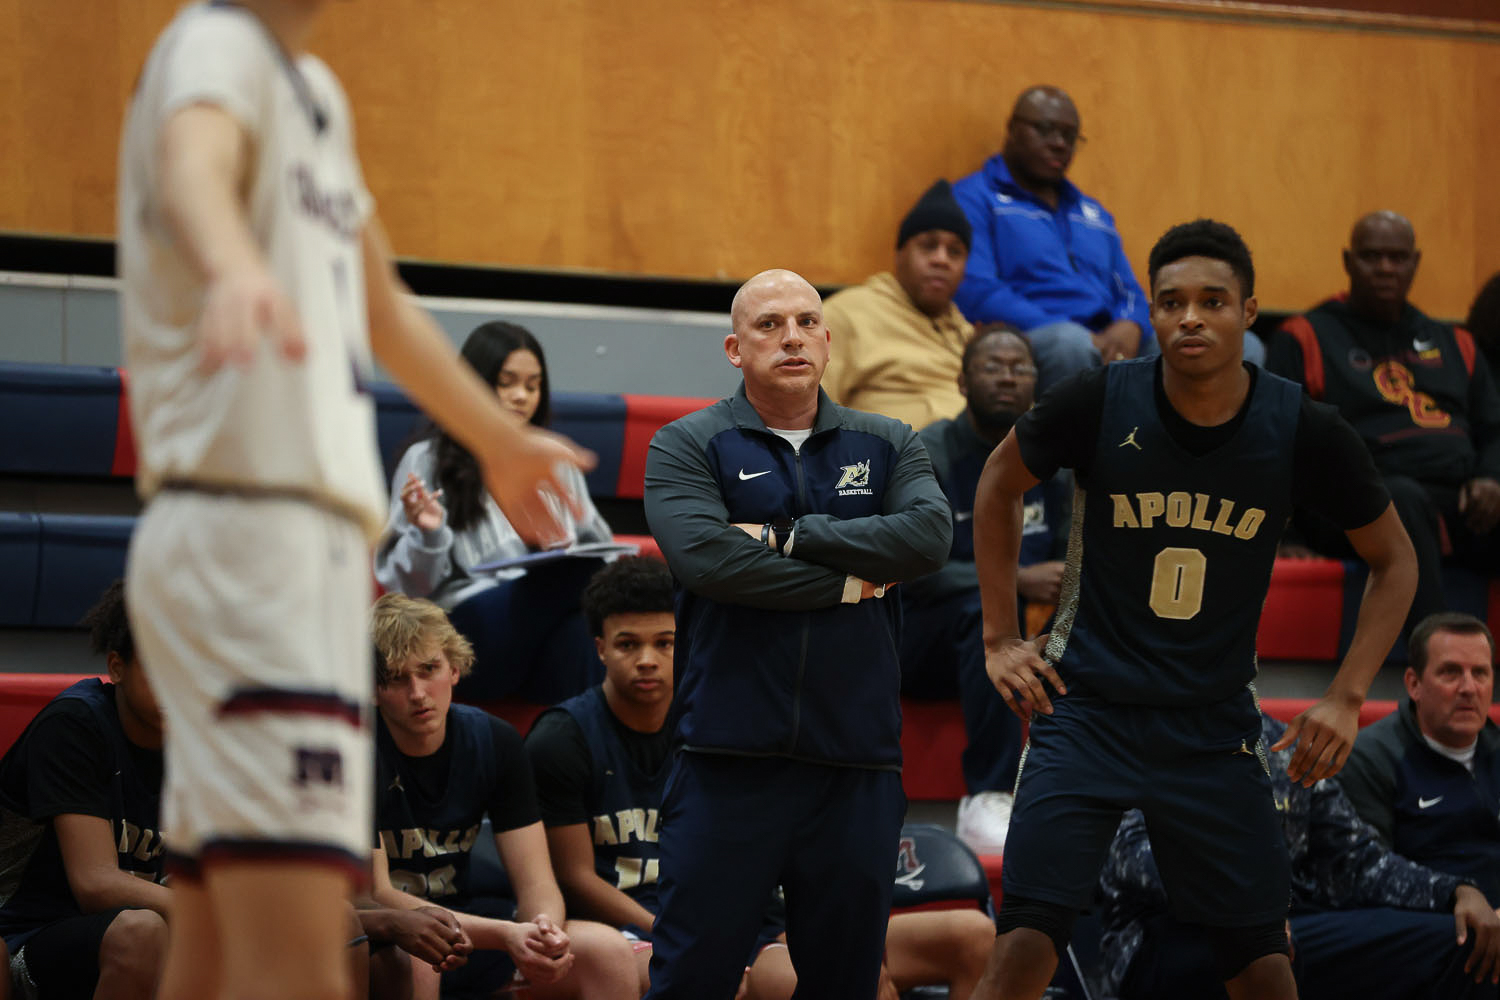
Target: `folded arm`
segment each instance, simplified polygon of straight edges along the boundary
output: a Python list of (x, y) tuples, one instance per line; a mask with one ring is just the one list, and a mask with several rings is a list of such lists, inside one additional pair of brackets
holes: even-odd
[(731, 522), (714, 473), (701, 449), (679, 425), (668, 425), (655, 434), (649, 450), (645, 478), (645, 511), (650, 528), (674, 574), (689, 591), (719, 602), (776, 610), (795, 610), (833, 606), (841, 602), (847, 574), (800, 559), (782, 557)]
[(932, 470), (925, 449), (916, 434), (909, 431), (884, 494), (881, 515), (841, 520), (829, 515), (813, 514), (797, 518), (793, 551), (796, 559), (823, 565), (863, 579), (882, 583), (908, 580), (940, 570), (947, 558), (952, 538), (952, 513)]

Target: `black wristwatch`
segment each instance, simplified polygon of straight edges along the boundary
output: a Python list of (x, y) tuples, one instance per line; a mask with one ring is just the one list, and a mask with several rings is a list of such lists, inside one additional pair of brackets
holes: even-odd
[(776, 545), (777, 554), (785, 554), (785, 549), (795, 525), (795, 519), (784, 515), (771, 520), (769, 527), (775, 533)]

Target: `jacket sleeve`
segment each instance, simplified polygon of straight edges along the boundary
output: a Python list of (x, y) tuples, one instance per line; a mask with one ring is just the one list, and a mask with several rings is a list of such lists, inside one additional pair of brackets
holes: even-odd
[(967, 259), (964, 278), (955, 296), (955, 301), (966, 318), (973, 324), (1001, 321), (1009, 322), (1025, 332), (1051, 323), (1065, 321), (1067, 317), (1051, 315), (1035, 306), (999, 278), (998, 254), (991, 225), (991, 213), (980, 185), (959, 184), (953, 191), (972, 227), (972, 242)]
[(1322, 781), (1313, 787), (1309, 823), (1308, 849), (1303, 863), (1320, 898), (1316, 902), (1329, 909), (1348, 909), (1364, 907), (1388, 907), (1428, 911), (1445, 911), (1461, 879), (1439, 873), (1397, 855), (1381, 844), (1374, 828), (1360, 819), (1353, 805), (1335, 781)]
[(845, 520), (824, 514), (805, 515), (797, 519), (793, 545), (794, 559), (820, 564), (874, 583), (907, 581), (940, 570), (947, 559), (952, 541), (951, 509), (933, 473), (925, 448), (916, 434), (904, 425), (896, 465), (883, 494), (882, 514)]
[(436, 531), (424, 532), (407, 519), (400, 497), (400, 490), (409, 473), (415, 472), (431, 490), (434, 470), (429, 459), (432, 453), (430, 447), (420, 443), (408, 449), (401, 459), (393, 477), (387, 526), (376, 547), (375, 560), (375, 576), (382, 589), (415, 597), (428, 597), (454, 572), (451, 552), (454, 536), (445, 516), (443, 524)]
[(659, 430), (652, 440), (647, 456), (644, 505), (648, 524), (676, 578), (687, 590), (715, 601), (773, 610), (795, 610), (833, 606), (841, 602), (846, 574), (800, 559), (783, 557), (730, 523), (715, 473), (700, 446), (680, 424), (674, 422)]
[(1361, 740), (1357, 739), (1354, 749), (1335, 781), (1340, 786), (1360, 818), (1373, 828), (1383, 847), (1390, 848), (1394, 841), (1394, 810), (1395, 780), (1388, 752), (1371, 738), (1370, 730), (1361, 736), (1367, 745), (1361, 747)]
[(1144, 924), (1147, 919), (1168, 909), (1168, 901), (1152, 853), (1143, 816), (1137, 809), (1127, 812), (1116, 834), (1101, 874), (1099, 889), (1104, 901), (1100, 915), (1103, 931), (1100, 943), (1106, 983), (1112, 996), (1123, 979), (1144, 938)]
[(1485, 356), (1476, 352), (1473, 375), (1470, 381), (1469, 416), (1477, 458), (1475, 475), (1500, 480), (1500, 393)]

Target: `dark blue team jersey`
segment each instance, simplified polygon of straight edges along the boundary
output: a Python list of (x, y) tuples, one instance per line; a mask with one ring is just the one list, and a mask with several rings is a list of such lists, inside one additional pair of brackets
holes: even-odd
[(494, 797), (499, 776), (492, 730), (493, 720), (487, 713), (469, 706), (453, 705), (448, 712), (446, 744), (447, 766), (441, 774), (421, 775), (420, 760), (407, 757), (396, 747), (383, 720), (377, 722), (375, 816), (379, 842), (386, 853), (393, 887), (411, 894), (455, 907), (470, 895), (470, 858), (484, 817)]
[(1291, 512), (1293, 456), (1301, 399), (1297, 385), (1263, 372), (1254, 381), (1243, 421), (1223, 445), (1196, 457), (1171, 437), (1158, 415), (1154, 386), (1154, 358), (1109, 365), (1102, 418), (1090, 468), (1080, 476), (1078, 498), (1084, 512), (1069, 543), (1069, 569), (1047, 653), (1066, 683), (1112, 702), (1158, 706), (1195, 706), (1224, 701), (1245, 688), (1256, 676), (1255, 635), (1281, 532)]
[[(52, 820), (57, 815), (71, 813), (100, 816), (110, 821), (120, 869), (147, 880), (159, 881), (163, 875), (159, 809), (162, 751), (139, 748), (129, 742), (119, 721), (114, 686), (90, 677), (67, 688), (42, 710), (0, 762), (0, 931), (13, 953), (30, 933), (48, 924), (84, 913), (71, 892)], [(67, 773), (66, 779), (53, 780), (59, 769)]]
[(653, 773), (647, 773), (630, 758), (621, 743), (601, 687), (595, 687), (557, 706), (572, 717), (582, 732), (592, 757), (593, 787), (590, 802), (590, 822), (596, 872), (606, 882), (625, 892), (653, 914), (657, 912), (659, 870), (658, 819), (670, 757)]

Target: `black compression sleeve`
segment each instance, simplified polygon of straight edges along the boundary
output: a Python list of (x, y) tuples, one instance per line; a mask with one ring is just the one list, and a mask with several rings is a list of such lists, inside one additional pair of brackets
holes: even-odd
[(1348, 530), (1365, 526), (1381, 515), (1390, 503), (1390, 498), (1366, 446), (1357, 433), (1332, 406), (1316, 402), (1304, 396), (1295, 444), (1294, 463), (1294, 502), (1325, 516), (1341, 529)]
[(490, 717), (498, 775), (495, 791), (488, 806), (488, 813), (495, 832), (499, 833), (529, 825), (540, 820), (534, 780), (521, 738), (510, 724), (497, 718)]
[(1049, 480), (1061, 467), (1085, 473), (1097, 439), (1103, 411), (1106, 385), (1104, 368), (1092, 368), (1069, 377), (1052, 386), (1035, 405), (1018, 419), (1014, 428), (1022, 459), (1030, 473), (1041, 481)]
[(589, 799), (593, 781), (593, 760), (586, 741), (577, 721), (564, 710), (554, 710), (542, 714), (526, 738), (525, 746), (532, 765), (540, 814), (545, 825), (551, 827), (588, 822), (591, 814)]
[(111, 818), (110, 783), (114, 765), (107, 740), (94, 724), (87, 708), (77, 701), (63, 701), (48, 706), (26, 737), (28, 760), (26, 779), (29, 819), (40, 820), (69, 813)]

